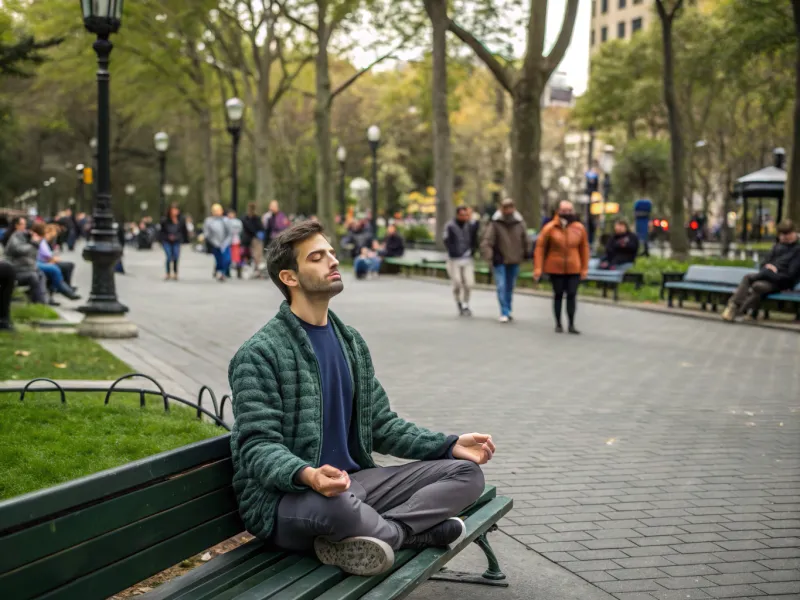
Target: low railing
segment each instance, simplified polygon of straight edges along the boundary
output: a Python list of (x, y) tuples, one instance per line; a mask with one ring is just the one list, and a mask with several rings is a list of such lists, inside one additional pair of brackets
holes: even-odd
[[(150, 376), (139, 373), (131, 373), (120, 377), (107, 386), (65, 385), (49, 378), (38, 378), (22, 383), (18, 386), (5, 387), (0, 389), (0, 393), (19, 393), (19, 400), (23, 402), (27, 393), (55, 391), (59, 392), (62, 405), (67, 403), (67, 393), (105, 393), (104, 404), (108, 405), (113, 393), (130, 393), (139, 394), (141, 407), (145, 407), (147, 396), (156, 396), (162, 399), (165, 412), (170, 412), (169, 402), (173, 401), (194, 408), (198, 419), (205, 416), (218, 426), (230, 430), (229, 426), (224, 422), (224, 410), (226, 405), (232, 398), (227, 394), (223, 395), (219, 403), (213, 390), (205, 385), (200, 388), (195, 402), (188, 400), (167, 392), (157, 380)], [(142, 378), (151, 382), (157, 389), (138, 387), (120, 387), (119, 383), (134, 378)], [(204, 398), (208, 396), (213, 407), (213, 412), (203, 406)], [(46, 383), (49, 387), (31, 387), (38, 383)]]

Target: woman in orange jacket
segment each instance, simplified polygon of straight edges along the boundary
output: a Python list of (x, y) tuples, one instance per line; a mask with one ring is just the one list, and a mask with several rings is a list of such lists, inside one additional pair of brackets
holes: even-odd
[(537, 239), (534, 257), (534, 280), (538, 282), (543, 273), (547, 274), (554, 288), (554, 311), (557, 333), (563, 333), (561, 317), (563, 294), (567, 294), (567, 312), (569, 323), (568, 332), (574, 334), (580, 334), (574, 324), (577, 293), (579, 282), (587, 277), (590, 254), (587, 232), (584, 227), (578, 220), (572, 202), (562, 201), (555, 218), (543, 227)]

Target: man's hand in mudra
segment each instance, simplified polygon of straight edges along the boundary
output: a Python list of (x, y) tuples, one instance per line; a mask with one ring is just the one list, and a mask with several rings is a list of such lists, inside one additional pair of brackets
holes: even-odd
[(486, 463), (491, 460), (495, 452), (496, 448), (490, 435), (478, 433), (471, 433), (461, 435), (453, 448), (453, 456), (457, 459), (468, 460), (480, 465)]

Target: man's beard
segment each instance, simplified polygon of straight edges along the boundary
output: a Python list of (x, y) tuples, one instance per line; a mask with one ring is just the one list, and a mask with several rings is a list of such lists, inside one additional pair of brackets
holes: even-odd
[(336, 280), (329, 280), (326, 276), (320, 279), (309, 275), (298, 273), (298, 277), (299, 287), (306, 296), (312, 298), (318, 298), (330, 299), (342, 292), (344, 288), (342, 279)]

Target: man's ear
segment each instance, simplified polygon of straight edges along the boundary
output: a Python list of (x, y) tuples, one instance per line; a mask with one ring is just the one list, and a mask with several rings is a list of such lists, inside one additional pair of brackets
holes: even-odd
[(297, 274), (295, 271), (286, 269), (279, 272), (278, 276), (280, 281), (288, 287), (296, 287), (298, 284)]

